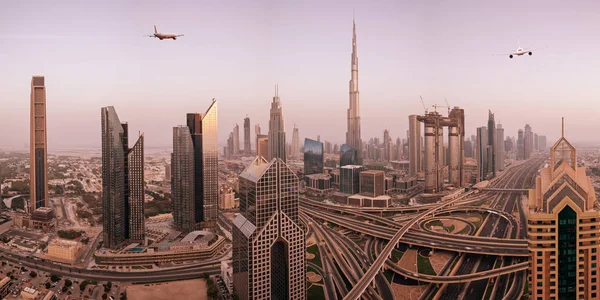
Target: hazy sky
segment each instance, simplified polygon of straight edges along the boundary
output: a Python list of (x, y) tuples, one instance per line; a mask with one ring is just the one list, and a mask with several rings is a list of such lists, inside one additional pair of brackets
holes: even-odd
[[(267, 132), (269, 107), (277, 83), (279, 87), (289, 141), (294, 123), (300, 128), (300, 136), (339, 142), (345, 141), (353, 9), (356, 15), (359, 63), (359, 83), (363, 140), (380, 135), (387, 127), (393, 138), (406, 136), (408, 115), (424, 112), (418, 95), (423, 96), (427, 105), (448, 103), (465, 108), (467, 135), (475, 134), (475, 128), (486, 124), (488, 108), (511, 137), (528, 122), (537, 133), (548, 135), (550, 145), (560, 135), (560, 116), (566, 117), (567, 137), (573, 141), (597, 141), (596, 131), (600, 126), (598, 97), (600, 93), (600, 44), (597, 31), (600, 26), (600, 2), (596, 1), (451, 1), (374, 1), (273, 0), (269, 1), (2, 1), (0, 8), (0, 147), (23, 147), (29, 140), (29, 97), (31, 75), (46, 76), (49, 150), (100, 146), (100, 107), (114, 105), (121, 120), (129, 122), (131, 132), (144, 131), (147, 147), (172, 145), (172, 127), (185, 123), (185, 112), (205, 112), (213, 97), (219, 100), (219, 141), (224, 141), (236, 122), (240, 124), (240, 142), (243, 146), (243, 117), (250, 116), (253, 137), (255, 124), (260, 122), (263, 132)], [(516, 48), (518, 39), (523, 47), (541, 48), (530, 57), (492, 56)], [(152, 39), (141, 35), (152, 33), (154, 23), (160, 31), (186, 34), (176, 41)]]

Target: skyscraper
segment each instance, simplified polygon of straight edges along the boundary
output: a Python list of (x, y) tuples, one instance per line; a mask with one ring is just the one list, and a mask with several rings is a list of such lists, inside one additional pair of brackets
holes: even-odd
[(291, 153), (291, 154), (294, 159), (298, 159), (299, 157), (300, 144), (299, 143), (299, 131), (295, 123), (294, 126), (292, 138)]
[(324, 171), (324, 148), (323, 143), (311, 139), (305, 138), (304, 145), (304, 175), (318, 174), (322, 174)]
[(266, 159), (268, 158), (268, 151), (269, 147), (268, 140), (268, 135), (257, 135), (257, 143), (256, 141), (257, 147), (257, 155), (258, 157), (262, 157)]
[(535, 133), (533, 135), (533, 151), (535, 152), (539, 152), (539, 146), (538, 139), (539, 141), (538, 135), (539, 134)]
[(501, 124), (497, 124), (496, 129), (496, 161), (495, 166), (498, 172), (504, 170), (505, 145), (504, 144), (504, 129), (503, 129)]
[(275, 92), (275, 96), (274, 96), (271, 104), (269, 125), (268, 140), (269, 149), (268, 157), (268, 161), (270, 161), (274, 158), (280, 158), (286, 163), (286, 142), (284, 122), (282, 108), (280, 98), (278, 95), (278, 88), (276, 85)]
[(353, 21), (352, 53), (351, 56), (351, 78), (349, 82), (349, 108), (347, 112), (347, 123), (346, 144), (357, 150), (358, 156), (357, 158), (360, 165), (362, 163), (362, 145), (360, 123), (360, 113), (358, 81), (358, 61), (356, 39), (356, 28), (354, 20)]
[(497, 169), (496, 168), (496, 154), (497, 150), (496, 141), (496, 135), (495, 118), (493, 113), (489, 111), (487, 131), (488, 130), (487, 138), (488, 136), (487, 147), (488, 152), (487, 157), (488, 163), (487, 161), (488, 172), (492, 174), (493, 178), (494, 176), (495, 178)]
[[(195, 222), (216, 222), (218, 210), (218, 156), (217, 133), (217, 102), (214, 98), (211, 104), (204, 114), (192, 113), (187, 113), (187, 125), (190, 131), (194, 148), (194, 204)], [(229, 154), (233, 150), (229, 147)]]
[(488, 135), (487, 137), (488, 132), (486, 127), (478, 127), (477, 130), (477, 138), (476, 153), (478, 169), (478, 181), (482, 181), (486, 179), (488, 172), (488, 158), (487, 160), (488, 150), (487, 152)]
[(547, 141), (546, 136), (540, 134), (538, 144), (539, 142), (539, 148), (540, 152), (545, 152), (547, 149)]
[(414, 176), (422, 170), (421, 163), (422, 162), (421, 157), (422, 150), (421, 145), (421, 125), (418, 119), (418, 115), (410, 115), (409, 118), (409, 156), (409, 175)]
[(527, 234), (529, 254), (529, 289), (532, 299), (598, 299), (600, 288), (598, 278), (600, 245), (597, 241), (600, 224), (600, 213), (595, 206), (597, 202), (595, 191), (590, 178), (586, 173), (585, 167), (577, 167), (576, 149), (565, 139), (563, 123), (562, 137), (550, 149), (550, 165), (542, 169), (536, 179), (535, 188), (529, 190), (527, 222)]
[(33, 213), (37, 208), (44, 207), (48, 207), (48, 185), (47, 146), (46, 117), (46, 99), (45, 78), (42, 76), (33, 76), (31, 82), (30, 105), (30, 204), (31, 208), (29, 212)]
[(529, 159), (533, 150), (533, 135), (532, 130), (529, 124), (525, 124), (524, 135), (524, 159)]
[(357, 150), (345, 144), (343, 144), (340, 149), (340, 167), (342, 167), (348, 165), (358, 165), (358, 154)]
[(116, 248), (127, 240), (134, 241), (144, 241), (144, 167), (143, 134), (140, 134), (139, 138), (133, 148), (128, 148), (128, 123), (121, 124), (113, 106), (101, 108), (102, 138), (102, 209), (104, 218), (103, 223), (103, 236), (104, 246), (108, 248)]
[(240, 154), (240, 140), (239, 129), (239, 125), (236, 123), (233, 129), (233, 153), (236, 154)]
[(517, 160), (522, 160), (526, 159), (525, 156), (525, 137), (524, 133), (522, 129), (519, 129), (518, 131), (517, 146)]
[(268, 162), (261, 157), (257, 157), (239, 176), (240, 212), (234, 220), (232, 233), (233, 241), (233, 279), (234, 287), (240, 299), (306, 299), (305, 257), (305, 235), (298, 218), (299, 204), (299, 180), (282, 159), (276, 158)]
[(250, 138), (251, 140), (250, 133), (250, 120), (248, 116), (246, 116), (246, 118), (244, 120), (244, 154), (246, 155), (250, 155), (251, 153), (251, 143)]
[(185, 232), (193, 231), (196, 223), (195, 218), (195, 185), (194, 178), (195, 174), (194, 169), (194, 146), (188, 126), (178, 126), (173, 128), (173, 152), (171, 156), (172, 172), (171, 189), (174, 223), (178, 230)]

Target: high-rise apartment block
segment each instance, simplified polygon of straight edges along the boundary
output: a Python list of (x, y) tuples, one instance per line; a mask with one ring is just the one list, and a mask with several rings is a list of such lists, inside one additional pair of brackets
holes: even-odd
[(495, 177), (497, 172), (496, 165), (496, 154), (497, 150), (496, 139), (496, 130), (494, 114), (489, 110), (488, 124), (487, 128), (488, 132), (487, 137), (488, 137), (487, 146), (487, 160), (488, 172), (492, 174), (492, 177)]
[(269, 147), (268, 140), (268, 135), (258, 135), (256, 145), (257, 143), (257, 155), (258, 157), (262, 157), (266, 159), (268, 158), (268, 151)]
[(190, 232), (194, 230), (196, 222), (195, 217), (195, 177), (194, 166), (194, 146), (189, 128), (186, 126), (173, 127), (173, 152), (171, 156), (172, 172), (171, 189), (173, 212), (173, 216), (175, 227), (183, 232)]
[(522, 129), (519, 129), (518, 131), (517, 146), (517, 160), (524, 160), (525, 158), (525, 137), (524, 133)]
[(128, 145), (128, 124), (120, 122), (113, 106), (101, 108), (102, 138), (102, 209), (104, 218), (103, 223), (103, 236), (104, 246), (108, 248), (115, 248), (127, 241), (143, 241), (145, 229), (144, 218), (144, 196), (145, 192), (144, 175), (143, 133), (139, 137), (132, 149)]
[(240, 212), (233, 222), (233, 280), (236, 293), (242, 300), (251, 299), (306, 299), (305, 255), (305, 234), (299, 222), (299, 179), (280, 157), (267, 162), (263, 157), (257, 157), (239, 176)]
[(524, 131), (524, 155), (523, 159), (528, 159), (530, 158), (533, 151), (533, 133), (530, 125), (526, 123)]
[(298, 159), (300, 154), (299, 134), (299, 131), (295, 124), (294, 125), (292, 137), (291, 153), (291, 157), (294, 159)]
[(409, 118), (409, 173), (411, 176), (415, 176), (419, 172), (422, 170), (421, 163), (421, 125), (418, 119), (418, 115), (410, 115)]
[(240, 140), (239, 129), (239, 125), (236, 123), (233, 129), (233, 154), (240, 154)]
[[(211, 104), (204, 114), (196, 113), (187, 113), (187, 126), (190, 132), (194, 149), (194, 214), (196, 223), (205, 222), (216, 222), (218, 211), (218, 156), (217, 133), (217, 102), (214, 98)], [(232, 151), (230, 147), (229, 151)]]
[(283, 115), (282, 107), (279, 95), (278, 94), (278, 88), (276, 85), (275, 91), (275, 95), (271, 104), (269, 125), (268, 140), (268, 160), (270, 161), (275, 158), (279, 158), (286, 162), (286, 139)]
[(488, 160), (487, 158), (488, 154), (487, 147), (488, 139), (488, 135), (487, 137), (488, 132), (486, 127), (479, 127), (477, 129), (476, 150), (476, 154), (478, 170), (478, 181), (485, 181), (488, 173)]
[(600, 245), (598, 241), (598, 228), (600, 228), (600, 212), (597, 207), (596, 195), (590, 178), (586, 174), (585, 168), (577, 166), (576, 150), (564, 136), (564, 123), (562, 136), (550, 149), (550, 165), (542, 169), (536, 179), (535, 189), (529, 190), (528, 215), (528, 248), (530, 253), (529, 276), (529, 289), (532, 299), (598, 299), (600, 295), (599, 266)]
[(384, 182), (385, 178), (385, 174), (384, 171), (378, 170), (367, 170), (359, 173), (359, 186), (360, 194), (366, 196), (374, 198), (385, 194), (385, 186)]
[(42, 76), (33, 76), (31, 82), (30, 105), (30, 212), (33, 213), (37, 208), (49, 206), (48, 189), (47, 143), (46, 118), (46, 99), (45, 78)]

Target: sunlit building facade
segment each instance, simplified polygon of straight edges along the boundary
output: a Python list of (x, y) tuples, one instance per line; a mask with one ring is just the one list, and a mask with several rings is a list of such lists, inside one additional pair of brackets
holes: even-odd
[(585, 168), (577, 166), (576, 149), (565, 139), (563, 126), (563, 135), (551, 148), (550, 165), (542, 169), (536, 179), (535, 189), (529, 190), (528, 235), (528, 248), (530, 253), (529, 280), (529, 289), (532, 299), (599, 299), (600, 293), (598, 267), (598, 258), (600, 247), (598, 240), (600, 233), (600, 212), (596, 206), (596, 195), (590, 178), (586, 174)]
[(194, 147), (188, 126), (179, 126), (173, 128), (173, 152), (171, 155), (172, 177), (171, 182), (171, 190), (173, 210), (173, 219), (176, 228), (184, 232), (190, 232), (194, 230), (195, 224), (195, 210), (194, 201), (195, 197), (194, 170)]

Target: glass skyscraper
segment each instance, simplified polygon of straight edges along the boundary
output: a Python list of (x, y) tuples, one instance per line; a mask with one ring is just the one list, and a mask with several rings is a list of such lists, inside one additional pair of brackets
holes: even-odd
[(102, 140), (102, 194), (103, 228), (103, 237), (104, 247), (115, 248), (121, 245), (127, 240), (138, 241), (144, 241), (144, 200), (143, 135), (141, 134), (133, 149), (128, 149), (128, 125), (120, 121), (113, 106), (101, 108)]
[(354, 148), (344, 143), (341, 147), (340, 152), (341, 150), (340, 157), (340, 167), (342, 167), (348, 165), (358, 165), (359, 163), (358, 151)]
[(46, 120), (46, 99), (45, 78), (42, 76), (33, 76), (31, 82), (30, 107), (31, 112), (30, 117), (30, 199), (31, 207), (30, 212), (33, 213), (37, 208), (44, 207), (48, 207), (48, 198), (47, 143)]
[(310, 139), (306, 138), (304, 142), (304, 175), (319, 174), (324, 173), (324, 148), (323, 143)]
[(173, 209), (173, 217), (175, 225), (177, 229), (185, 232), (193, 231), (195, 226), (195, 214), (194, 201), (195, 197), (194, 190), (194, 147), (188, 126), (179, 126), (173, 128), (173, 152), (171, 155), (171, 166), (172, 170), (171, 175), (171, 189)]

